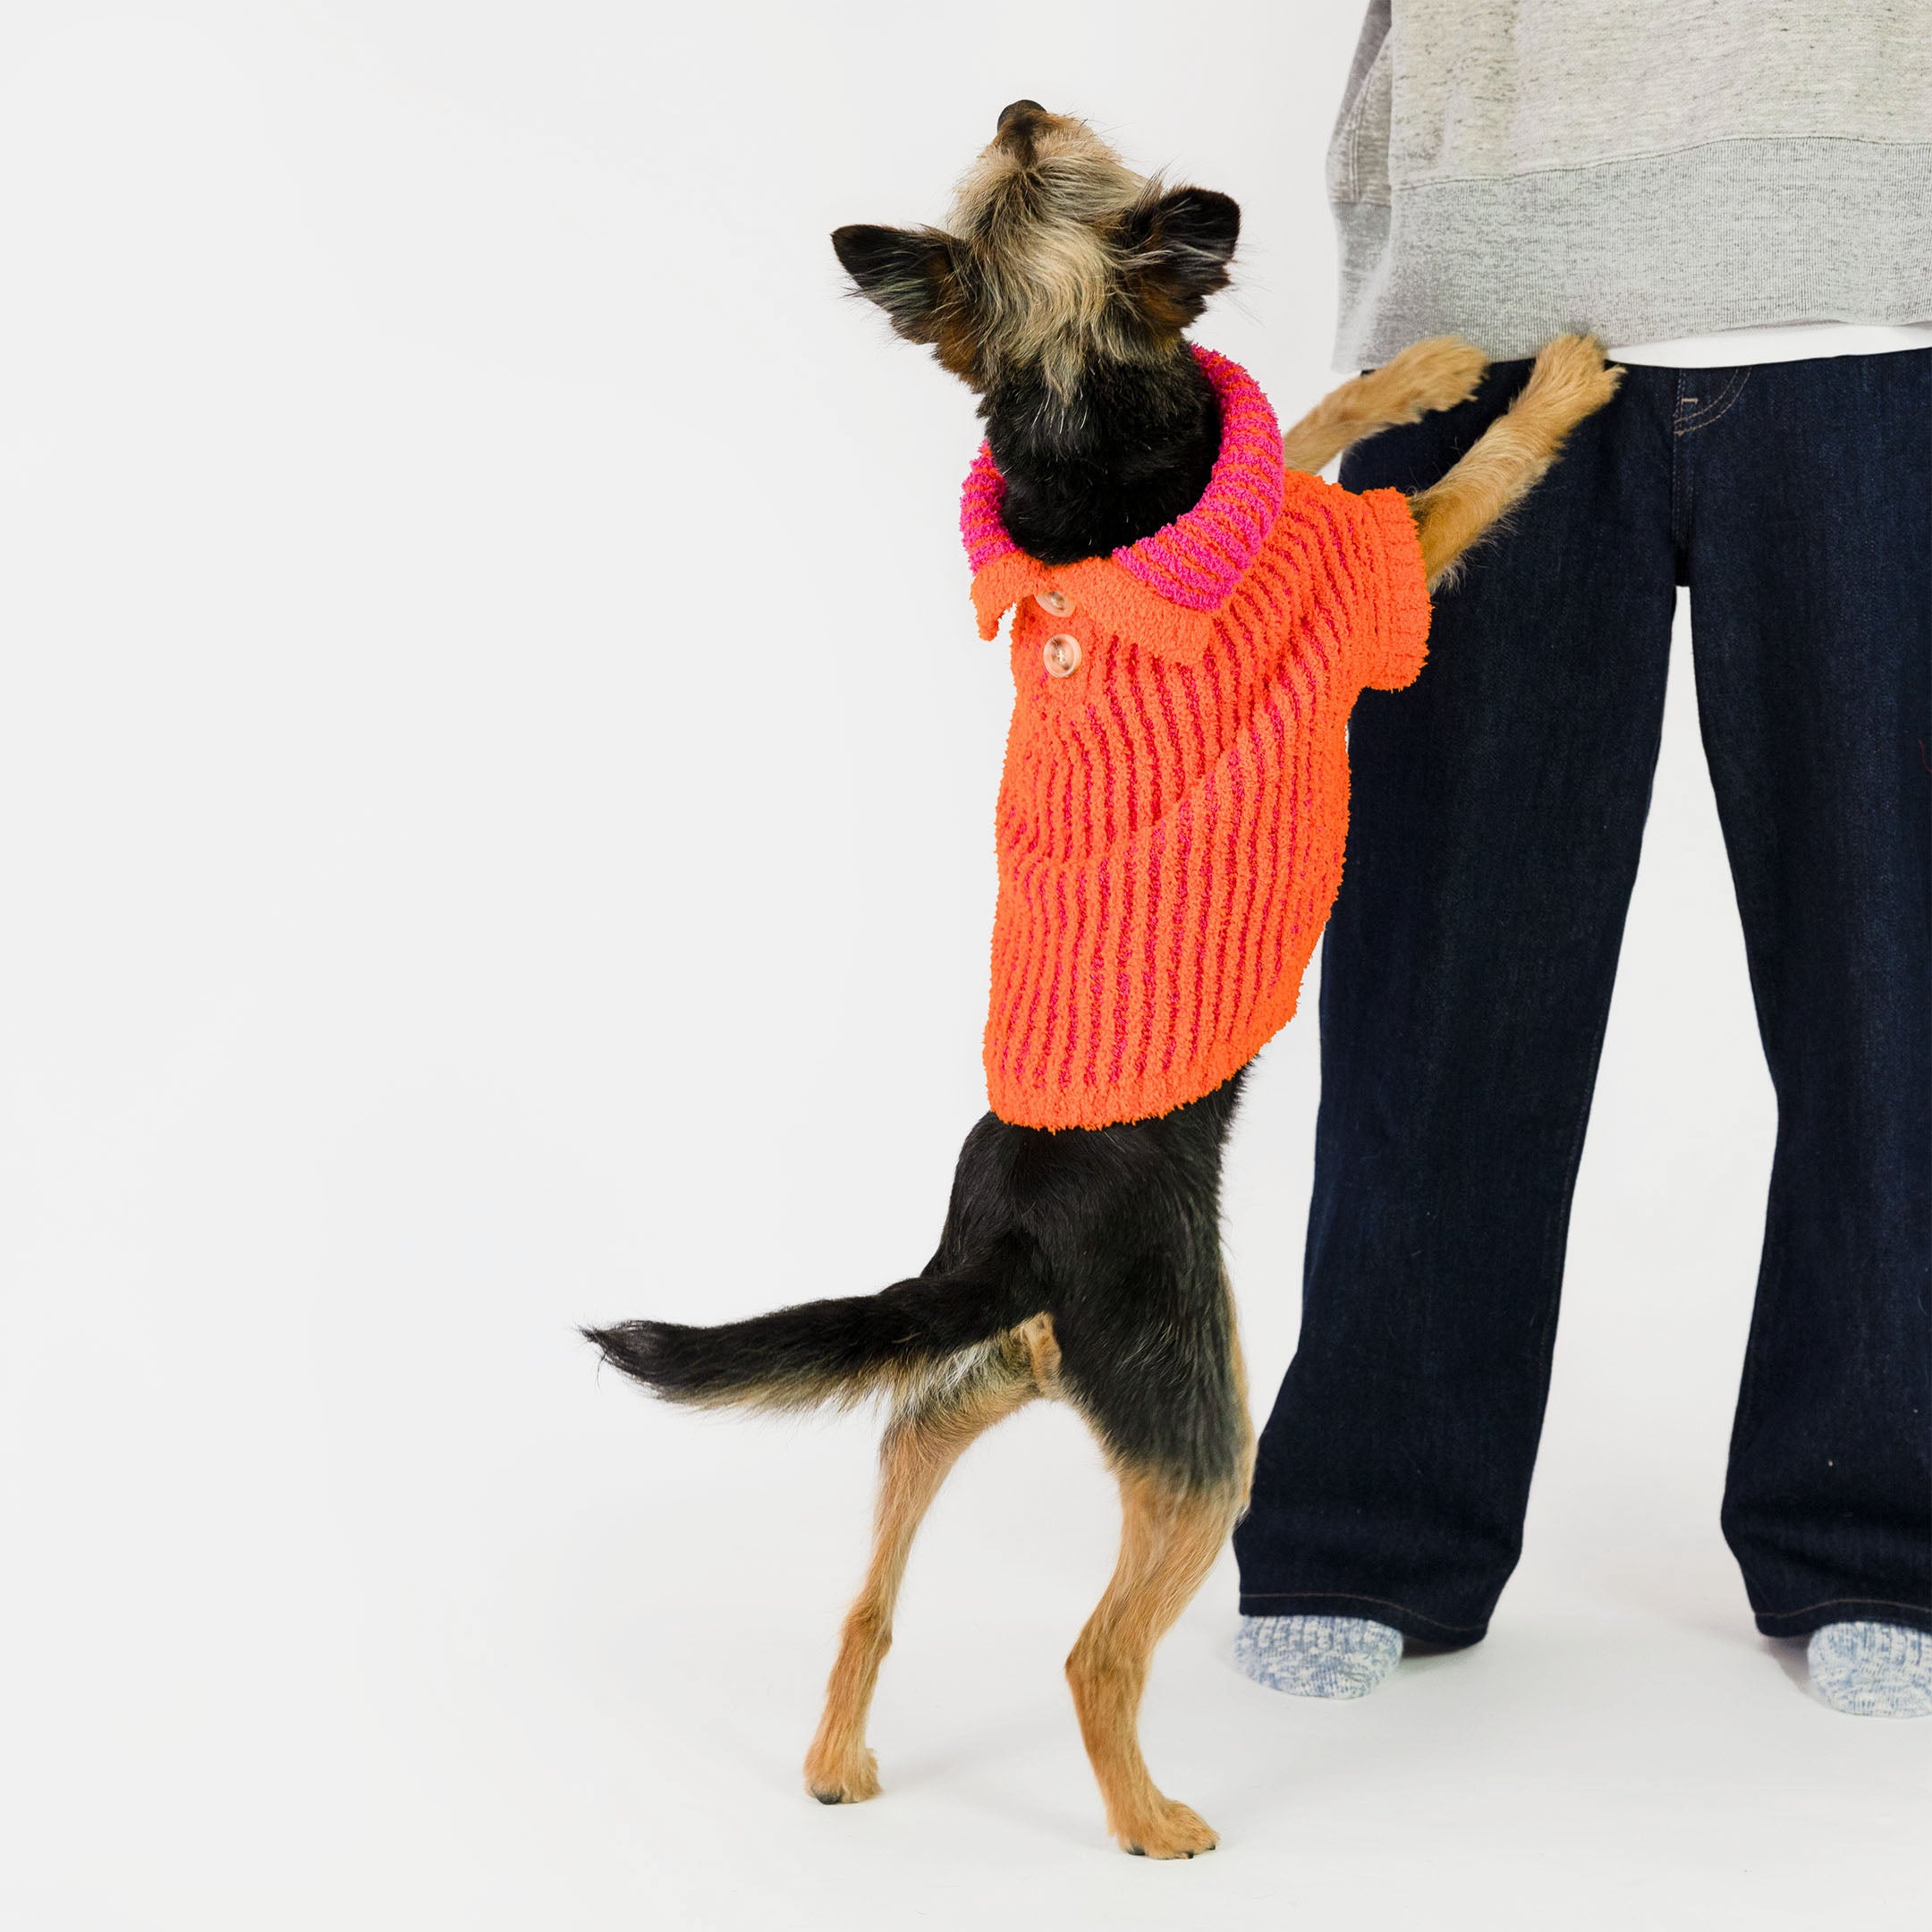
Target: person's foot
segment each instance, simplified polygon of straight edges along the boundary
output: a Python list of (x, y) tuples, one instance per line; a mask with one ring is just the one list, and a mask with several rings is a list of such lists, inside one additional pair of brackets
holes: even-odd
[(1854, 1620), (1820, 1627), (1810, 1638), (1808, 1655), (1812, 1683), (1822, 1701), (1839, 1712), (1866, 1716), (1910, 1717), (1932, 1715), (1932, 1635), (1907, 1626)]
[(1368, 1619), (1309, 1615), (1242, 1616), (1236, 1640), (1235, 1658), (1239, 1669), (1259, 1684), (1294, 1696), (1350, 1699), (1368, 1695), (1394, 1670), (1402, 1656), (1402, 1634), (1390, 1626)]

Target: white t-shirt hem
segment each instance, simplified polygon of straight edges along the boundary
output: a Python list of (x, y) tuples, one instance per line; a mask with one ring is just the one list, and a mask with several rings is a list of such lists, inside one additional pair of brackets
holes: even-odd
[(1606, 352), (1611, 361), (1634, 365), (1680, 368), (1733, 367), (1839, 356), (1872, 354), (1932, 348), (1932, 323), (1891, 325), (1826, 322), (1750, 327), (1612, 348)]

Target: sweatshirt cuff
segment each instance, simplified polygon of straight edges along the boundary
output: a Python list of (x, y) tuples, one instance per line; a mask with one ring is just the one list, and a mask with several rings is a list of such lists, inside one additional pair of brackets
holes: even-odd
[(1412, 683), (1426, 662), (1431, 609), (1419, 538), (1407, 499), (1400, 490), (1385, 488), (1368, 491), (1360, 497), (1378, 567), (1370, 573), (1378, 592), (1363, 661), (1363, 683), (1371, 689), (1397, 690)]

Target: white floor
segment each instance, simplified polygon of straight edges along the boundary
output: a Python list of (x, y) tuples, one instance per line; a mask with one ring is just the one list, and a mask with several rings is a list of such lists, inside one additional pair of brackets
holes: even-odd
[(873, 1726), (887, 1790), (872, 1805), (826, 1810), (798, 1782), (835, 1620), (860, 1555), (865, 1431), (723, 1427), (648, 1411), (572, 1360), (546, 1364), (546, 1385), (591, 1414), (535, 1463), (514, 1439), (469, 1466), (456, 1512), (428, 1485), (368, 1486), (360, 1523), (316, 1521), (306, 1573), (254, 1576), (242, 1561), (199, 1603), (146, 1597), (124, 1572), (141, 1671), (123, 1650), (98, 1659), (109, 1707), (24, 1713), (46, 1753), (10, 1805), (6, 1922), (38, 1932), (97, 1928), (846, 1928), (1309, 1923), (1383, 1928), (1872, 1927), (1903, 1924), (1924, 1903), (1932, 1727), (1838, 1717), (1807, 1694), (1801, 1648), (1753, 1636), (1720, 1552), (1661, 1535), (1631, 1489), (1537, 1524), (1537, 1544), (1487, 1643), (1469, 1653), (1409, 1662), (1374, 1699), (1335, 1707), (1284, 1699), (1246, 1683), (1228, 1664), (1233, 1574), (1224, 1565), (1162, 1652), (1144, 1726), (1156, 1774), (1223, 1832), (1212, 1858), (1168, 1866), (1123, 1857), (1106, 1841), (1058, 1664), (1109, 1566), (1109, 1495), (1069, 1416), (1036, 1410), (981, 1445), (938, 1505), (913, 1571)]
[[(613, 1756), (633, 1758), (598, 1809), (601, 1826), (664, 1872), (691, 1926), (981, 1926), (1002, 1915), (1022, 1926), (1275, 1922), (1450, 1927), (1879, 1926), (1924, 1904), (1926, 1801), (1932, 1792), (1927, 1727), (1837, 1717), (1807, 1694), (1801, 1648), (1752, 1635), (1720, 1551), (1645, 1549), (1641, 1512), (1598, 1524), (1548, 1522), (1491, 1640), (1471, 1653), (1411, 1661), (1375, 1699), (1340, 1707), (1286, 1699), (1246, 1683), (1228, 1664), (1232, 1566), (1216, 1578), (1164, 1651), (1144, 1726), (1156, 1775), (1217, 1825), (1224, 1845), (1211, 1860), (1154, 1869), (1108, 1847), (1058, 1674), (1059, 1659), (1107, 1569), (1106, 1497), (1067, 1418), (1036, 1414), (989, 1444), (939, 1511), (909, 1597), (873, 1728), (887, 1791), (872, 1807), (824, 1812), (799, 1794), (796, 1761), (857, 1542), (852, 1522), (826, 1536), (824, 1508), (859, 1471), (843, 1445), (800, 1445), (790, 1480), (822, 1479), (809, 1506), (774, 1513), (770, 1468), (737, 1461), (716, 1496), (753, 1531), (728, 1586), (717, 1577), (702, 1502), (682, 1483), (638, 1495), (659, 1555), (618, 1554), (600, 1626), (584, 1639), (610, 1673)], [(618, 1604), (675, 1648), (679, 1662), (641, 1649)], [(656, 1607), (688, 1561), (704, 1572), (675, 1611)]]

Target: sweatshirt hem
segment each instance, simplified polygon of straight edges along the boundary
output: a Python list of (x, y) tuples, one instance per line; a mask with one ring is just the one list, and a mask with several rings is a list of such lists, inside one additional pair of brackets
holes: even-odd
[(1911, 325), (1932, 320), (1932, 142), (1873, 143), (1838, 136), (1801, 140), (1725, 139), (1674, 153), (1500, 178), (1457, 179), (1399, 187), (1391, 203), (1337, 202), (1342, 293), (1335, 362), (1343, 369), (1376, 366), (1425, 336), (1460, 333), (1499, 360), (1528, 355), (1554, 335), (1575, 329), (1634, 343), (1763, 325), (1824, 321)]

